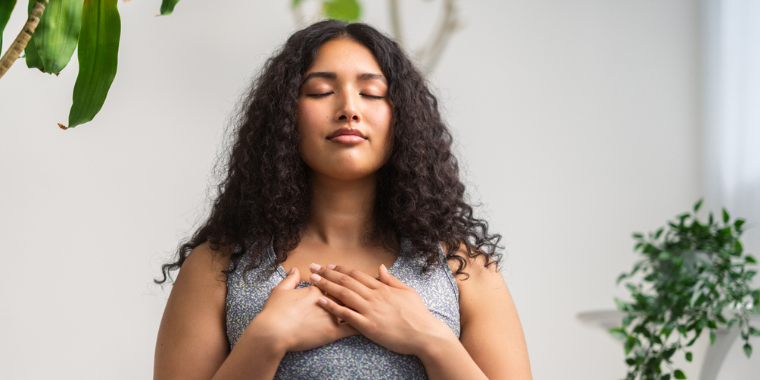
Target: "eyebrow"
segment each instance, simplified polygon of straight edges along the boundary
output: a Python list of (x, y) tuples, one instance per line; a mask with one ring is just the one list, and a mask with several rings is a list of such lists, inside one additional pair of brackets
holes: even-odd
[[(303, 83), (313, 78), (321, 78), (330, 79), (334, 80), (337, 79), (337, 74), (333, 72), (312, 72), (305, 77), (302, 82)], [(380, 74), (372, 73), (362, 73), (357, 76), (357, 79), (361, 81), (372, 80), (379, 80), (387, 84), (387, 82), (384, 76)]]

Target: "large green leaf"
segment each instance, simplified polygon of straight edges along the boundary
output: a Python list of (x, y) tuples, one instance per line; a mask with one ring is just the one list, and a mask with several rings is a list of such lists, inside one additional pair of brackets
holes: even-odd
[(82, 23), (82, 13), (84, 0), (50, 0), (46, 9), (34, 34), (35, 45), (40, 59), (47, 73), (59, 73), (69, 62), (77, 45)]
[[(35, 47), (35, 38), (34, 34), (33, 34), (26, 47), (24, 51), (25, 59), (28, 68), (37, 68), (44, 72), (44, 67)], [(35, 4), (36, 0), (29, 0), (28, 7), (28, 14), (31, 14), (31, 11)]]
[(162, 0), (162, 2), (160, 10), (160, 14), (163, 15), (170, 15), (173, 11), (176, 5), (179, 1), (180, 0)]
[(355, 21), (359, 19), (361, 14), (360, 4), (356, 0), (332, 0), (324, 2), (323, 6), (325, 16), (331, 19), (346, 21)]
[(16, 0), (0, 0), (0, 56), (2, 52), (2, 35), (5, 27), (16, 4)]
[(73, 92), (73, 103), (69, 116), (69, 128), (88, 122), (100, 111), (117, 71), (118, 51), (120, 36), (120, 18), (117, 7), (117, 0), (87, 0), (84, 5), (81, 32), (78, 48), (79, 71)]

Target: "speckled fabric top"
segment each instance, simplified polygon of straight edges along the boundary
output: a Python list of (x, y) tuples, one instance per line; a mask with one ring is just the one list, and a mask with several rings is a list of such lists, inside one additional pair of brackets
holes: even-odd
[[(311, 350), (286, 353), (279, 366), (274, 379), (428, 379), (421, 361), (416, 356), (404, 355), (391, 351), (358, 334), (350, 336)], [(426, 275), (421, 270), (424, 265), (424, 260), (412, 254), (409, 240), (402, 237), (398, 258), (387, 271), (418, 292), (431, 313), (450, 327), (456, 336), (460, 337), (459, 294), (457, 285), (442, 249), (439, 244), (439, 264)], [(288, 274), (280, 264), (269, 276), (264, 268), (271, 267), (277, 259), (270, 243), (269, 256), (262, 266), (245, 274), (249, 282), (243, 281), (243, 269), (250, 261), (250, 255), (244, 256), (234, 272), (229, 275), (227, 281), (226, 316), (227, 336), (231, 350), (249, 323), (261, 310), (273, 287), (280, 283)], [(296, 288), (312, 286), (311, 282), (301, 281)]]

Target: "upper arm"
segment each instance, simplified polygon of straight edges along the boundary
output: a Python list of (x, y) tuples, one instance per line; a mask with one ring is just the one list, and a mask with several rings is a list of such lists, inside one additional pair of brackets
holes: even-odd
[[(494, 264), (484, 268), (485, 256), (481, 254), (475, 258), (469, 258), (463, 245), (456, 254), (467, 260), (467, 265), (463, 270), (470, 275), (466, 281), (464, 275), (456, 276), (460, 295), (460, 316), (461, 330), (460, 341), (474, 361), (489, 379), (532, 379), (526, 343), (515, 305), (500, 270)], [(458, 265), (456, 259), (448, 259), (454, 274)]]
[(193, 249), (183, 264), (175, 282), (166, 306), (157, 337), (154, 367), (154, 379), (210, 379), (222, 364), (230, 351), (226, 336), (225, 317), (226, 285), (225, 276), (221, 271), (228, 269), (230, 255), (220, 255), (213, 251), (207, 242)]

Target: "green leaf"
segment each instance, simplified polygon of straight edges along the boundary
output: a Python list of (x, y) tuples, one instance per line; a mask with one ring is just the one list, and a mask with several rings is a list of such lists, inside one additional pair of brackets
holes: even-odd
[(638, 239), (642, 239), (643, 237), (644, 236), (640, 233), (635, 233), (631, 236), (633, 236), (633, 238)]
[(619, 285), (620, 282), (628, 276), (626, 273), (622, 273), (617, 279), (616, 281), (616, 285)]
[(685, 355), (685, 359), (689, 362), (691, 362), (693, 358), (692, 352), (686, 352)]
[(626, 357), (637, 343), (638, 343), (634, 337), (630, 336), (629, 335), (624, 344), (624, 349)]
[(5, 27), (16, 4), (16, 0), (0, 0), (0, 53), (2, 53), (2, 37), (3, 31)]
[(117, 71), (118, 53), (120, 34), (120, 18), (117, 7), (117, 0), (87, 0), (84, 5), (81, 34), (78, 49), (79, 71), (73, 92), (73, 102), (69, 116), (69, 128), (88, 122), (100, 111)]
[(735, 228), (738, 230), (740, 230), (742, 226), (745, 222), (745, 220), (741, 219), (737, 219), (734, 224)]
[(760, 330), (759, 330), (755, 328), (750, 326), (749, 329), (749, 331), (751, 335), (760, 337)]
[(701, 206), (703, 202), (703, 199), (699, 199), (699, 200), (694, 206), (693, 211), (696, 213), (699, 209)]
[(55, 0), (50, 1), (40, 20), (39, 24), (34, 33), (35, 47), (46, 73), (60, 73), (66, 66), (70, 60), (77, 45), (82, 23), (83, 0)]
[(743, 247), (740, 241), (739, 240), (735, 240), (734, 242), (734, 246), (733, 248), (735, 253), (737, 254), (741, 254), (743, 251)]
[(722, 211), (723, 222), (726, 223), (727, 223), (729, 219), (729, 215), (725, 208), (723, 208)]
[(676, 370), (675, 370), (673, 374), (676, 380), (677, 379), (686, 379), (686, 377), (682, 370), (678, 369)]
[(747, 343), (743, 346), (743, 350), (748, 359), (749, 357), (750, 359), (752, 352), (752, 348), (750, 344), (748, 343)]
[(359, 19), (361, 14), (361, 9), (359, 3), (355, 0), (331, 0), (323, 3), (323, 11), (326, 17), (332, 19), (344, 21), (355, 21)]
[(615, 296), (614, 301), (618, 310), (622, 311), (626, 311), (627, 309), (627, 304), (616, 297)]
[(659, 238), (664, 230), (664, 228), (660, 228), (660, 230), (659, 228), (655, 234), (655, 239), (659, 239)]
[[(37, 52), (35, 44), (35, 38), (33, 34), (24, 51), (25, 56), (25, 60), (28, 68), (37, 68), (45, 73), (45, 70), (41, 60)], [(28, 7), (28, 13), (30, 15), (36, 1), (37, 0), (29, 0)]]
[(753, 255), (747, 255), (745, 258), (745, 262), (748, 263), (756, 264), (757, 262)]
[(711, 346), (714, 345), (716, 339), (716, 335), (714, 331), (711, 330), (710, 333), (710, 344)]
[(179, 0), (162, 0), (162, 3), (160, 9), (160, 14), (163, 15), (168, 15), (172, 14), (175, 7)]
[(294, 9), (298, 7), (303, 0), (292, 0), (291, 3), (291, 8)]
[(608, 332), (616, 338), (622, 339), (626, 339), (628, 335), (624, 329), (620, 327), (616, 327), (608, 330)]

